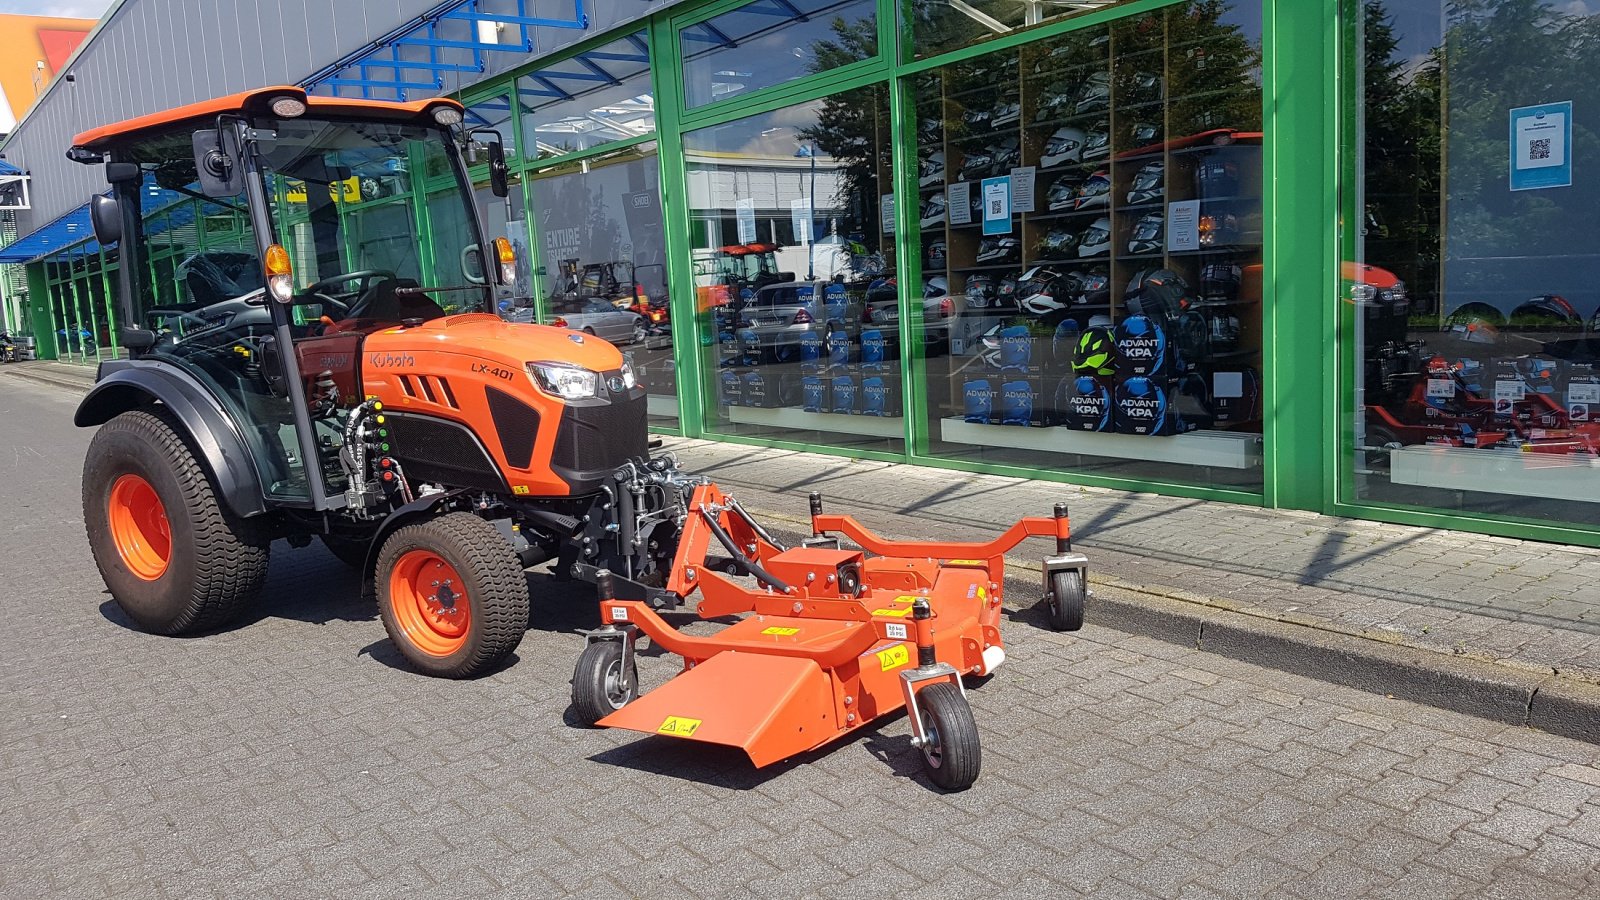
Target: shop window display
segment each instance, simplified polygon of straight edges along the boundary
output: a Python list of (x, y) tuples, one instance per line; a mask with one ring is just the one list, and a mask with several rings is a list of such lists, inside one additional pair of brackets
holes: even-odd
[(925, 366), (931, 453), (968, 460), (1255, 489), (1260, 485), (1262, 302), (1262, 157), (1259, 10), (1195, 1), (939, 68), (916, 79), (921, 243), (926, 288), (950, 298), (955, 315), (929, 328)]
[[(890, 130), (886, 87), (872, 86), (685, 134), (685, 148), (695, 290), (707, 347), (707, 427), (716, 432), (893, 452), (903, 451), (902, 379), (890, 174)], [(954, 312), (949, 295), (932, 292), (923, 301), (924, 313), (946, 318)]]
[(1353, 500), (1591, 525), (1600, 522), (1600, 271), (1592, 247), (1600, 185), (1571, 173), (1597, 151), (1593, 35), (1600, 15), (1570, 3), (1496, 0), (1447, 5), (1407, 0), (1363, 2), (1358, 107), (1362, 162), (1351, 204), (1359, 224), (1343, 274), (1356, 341)]
[[(531, 177), (531, 202), (538, 238), (537, 263), (544, 322), (574, 329), (613, 342), (626, 353), (647, 391), (652, 424), (671, 425), (677, 421), (677, 392), (665, 262), (666, 246), (661, 204), (659, 166), (653, 141), (598, 158), (548, 168)], [(534, 305), (525, 300), (503, 315), (517, 322), (535, 319)]]

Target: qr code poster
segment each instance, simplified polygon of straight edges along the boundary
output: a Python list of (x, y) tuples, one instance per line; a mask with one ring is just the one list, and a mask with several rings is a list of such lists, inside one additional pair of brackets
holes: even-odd
[(1571, 101), (1556, 103), (1511, 110), (1510, 189), (1516, 191), (1570, 186), (1572, 182), (1571, 137)]

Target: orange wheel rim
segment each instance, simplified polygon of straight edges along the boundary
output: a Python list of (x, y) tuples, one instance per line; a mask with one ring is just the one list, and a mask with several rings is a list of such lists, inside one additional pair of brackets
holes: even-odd
[(400, 557), (390, 576), (390, 598), (396, 622), (416, 647), (429, 655), (441, 657), (452, 655), (466, 643), (471, 621), (470, 605), (463, 580), (454, 567), (437, 554), (424, 550), (411, 550)]
[(112, 487), (108, 507), (108, 517), (112, 539), (125, 566), (139, 578), (149, 581), (159, 579), (167, 570), (170, 563), (172, 542), (169, 522), (164, 505), (151, 484), (141, 476), (132, 473), (120, 476)]

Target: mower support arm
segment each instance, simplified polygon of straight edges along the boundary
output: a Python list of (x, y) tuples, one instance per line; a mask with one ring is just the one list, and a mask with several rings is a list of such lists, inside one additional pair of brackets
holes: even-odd
[(812, 660), (825, 670), (841, 666), (868, 651), (879, 639), (870, 622), (865, 621), (836, 640), (823, 644), (805, 644), (785, 645), (772, 642), (724, 638), (718, 635), (700, 636), (685, 635), (664, 620), (645, 603), (638, 601), (601, 600), (601, 621), (614, 626), (634, 625), (666, 652), (681, 656), (690, 661), (703, 661), (722, 652), (754, 653), (770, 656), (782, 656)]
[(1000, 557), (1029, 537), (1053, 537), (1060, 541), (1070, 541), (1070, 526), (1067, 516), (1022, 518), (1000, 535), (987, 543), (891, 541), (879, 537), (848, 515), (818, 514), (813, 517), (813, 528), (817, 533), (832, 532), (840, 533), (867, 551), (882, 556), (985, 560)]

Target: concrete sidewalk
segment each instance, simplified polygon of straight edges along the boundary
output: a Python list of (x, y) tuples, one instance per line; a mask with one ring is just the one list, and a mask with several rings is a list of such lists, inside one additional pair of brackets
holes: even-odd
[[(689, 470), (712, 475), (762, 516), (796, 531), (807, 527), (806, 492), (822, 491), (830, 512), (850, 513), (887, 537), (965, 539), (1004, 529), (1020, 515), (1048, 515), (1054, 502), (1069, 502), (1076, 547), (1089, 554), (1095, 597), (1088, 610), (1089, 621), (1318, 678), (1600, 742), (1600, 550), (1110, 490), (670, 437), (666, 444)], [(94, 367), (31, 361), (0, 367), (0, 373), (82, 391), (92, 382)], [(1026, 557), (1044, 549), (1023, 547), (1010, 601), (1024, 606), (1039, 594)]]

